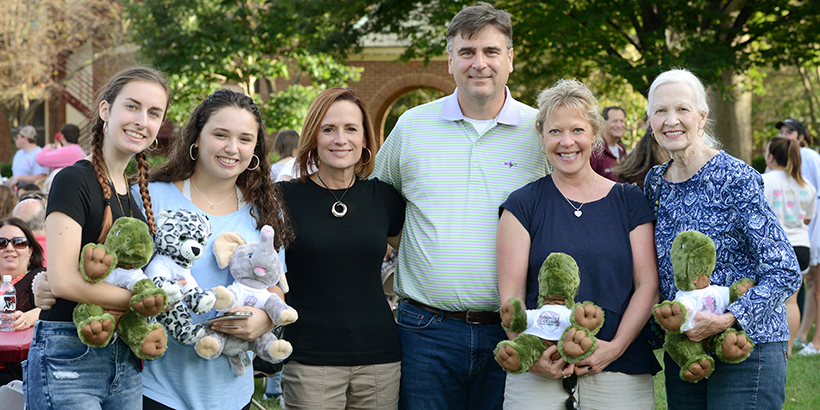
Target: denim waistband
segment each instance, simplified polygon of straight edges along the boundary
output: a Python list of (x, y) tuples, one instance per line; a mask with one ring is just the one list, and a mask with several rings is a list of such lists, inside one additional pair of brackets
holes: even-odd
[[(32, 345), (36, 345), (38, 341), (45, 337), (58, 335), (65, 336), (74, 336), (79, 338), (76, 326), (71, 322), (53, 321), (37, 320), (34, 326), (34, 330), (32, 338)], [(109, 343), (113, 343), (117, 340), (117, 336), (116, 332)]]

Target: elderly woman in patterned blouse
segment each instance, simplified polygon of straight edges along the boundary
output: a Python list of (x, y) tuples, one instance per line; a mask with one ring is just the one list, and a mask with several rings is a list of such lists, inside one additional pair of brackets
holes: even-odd
[(757, 285), (731, 305), (725, 314), (696, 313), (695, 328), (684, 333), (693, 341), (699, 341), (733, 326), (745, 330), (756, 344), (750, 358), (738, 364), (716, 363), (715, 371), (710, 377), (695, 384), (680, 380), (678, 365), (666, 355), (665, 364), (667, 399), (670, 410), (719, 408), (768, 409), (782, 408), (785, 399), (786, 355), (789, 332), (784, 301), (798, 289), (801, 281), (795, 255), (779, 223), (765, 199), (762, 177), (747, 164), (715, 148), (717, 144), (709, 132), (709, 109), (703, 84), (690, 71), (678, 69), (665, 72), (657, 77), (649, 90), (647, 110), (656, 141), (671, 154), (671, 160), (652, 169), (645, 181), (645, 193), (657, 211), (655, 234), (662, 298), (672, 300), (676, 291), (669, 253), (675, 235), (686, 230), (697, 230), (713, 238), (717, 249), (717, 265), (711, 276), (712, 284), (728, 286), (741, 277), (751, 277)]

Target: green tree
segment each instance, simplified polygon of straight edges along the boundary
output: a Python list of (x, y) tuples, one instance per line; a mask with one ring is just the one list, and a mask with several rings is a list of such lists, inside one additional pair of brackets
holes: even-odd
[[(269, 3), (261, 0), (226, 1), (216, 0), (127, 0), (127, 14), (134, 23), (132, 40), (140, 46), (140, 58), (169, 73), (174, 97), (168, 118), (181, 124), (197, 104), (209, 94), (227, 84), (235, 85), (257, 100), (270, 127), (275, 130), (282, 126), (300, 129), (307, 107), (318, 92), (329, 86), (344, 86), (349, 80), (358, 80), (360, 73), (358, 69), (340, 64), (327, 54), (299, 52), (294, 46), (299, 38), (284, 35), (272, 22), (279, 20)], [(310, 86), (295, 86), (274, 95), (263, 101), (259, 91), (262, 82), (272, 91), (276, 78), (295, 79), (297, 85), (302, 81), (301, 75), (306, 75)]]
[[(556, 0), (543, 1), (497, 0), (494, 5), (513, 14), (516, 69), (511, 78), (512, 91), (527, 101), (532, 101), (536, 91), (563, 77), (576, 77), (586, 80), (608, 76), (617, 81), (596, 83), (599, 93), (607, 95), (624, 80), (636, 92), (645, 95), (650, 84), (660, 72), (678, 66), (689, 68), (711, 86), (712, 107), (717, 121), (717, 134), (724, 142), (728, 151), (749, 161), (751, 149), (751, 84), (747, 75), (755, 66), (788, 65), (817, 58), (820, 39), (820, 2), (803, 0), (700, 0), (678, 1), (622, 0), (596, 1)], [(284, 0), (275, 4), (287, 15), (294, 16), (292, 29), (302, 34), (312, 49), (342, 53), (356, 49), (365, 34), (391, 32), (411, 40), (404, 58), (439, 56), (445, 51), (444, 32), (449, 21), (467, 2), (450, 0), (351, 0), (343, 3), (327, 0), (307, 0), (292, 4)], [(323, 20), (328, 23), (317, 27), (308, 23)]]

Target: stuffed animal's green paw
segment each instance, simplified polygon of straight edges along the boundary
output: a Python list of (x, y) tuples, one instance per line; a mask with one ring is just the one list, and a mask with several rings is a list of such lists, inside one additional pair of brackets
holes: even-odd
[(753, 342), (744, 331), (740, 331), (730, 328), (716, 338), (715, 352), (719, 360), (726, 363), (739, 363), (749, 357), (754, 346)]
[(654, 306), (653, 310), (653, 314), (658, 324), (668, 332), (673, 333), (680, 333), (680, 329), (682, 325), (686, 320), (686, 310), (682, 303), (675, 301), (670, 301), (666, 300)]
[(135, 353), (135, 355), (143, 359), (150, 360), (154, 360), (164, 355), (167, 347), (167, 338), (165, 330), (161, 325), (157, 324), (156, 327), (146, 335), (139, 347), (139, 353)]
[(521, 300), (512, 297), (507, 301), (503, 303), (499, 313), (502, 319), (502, 326), (505, 331), (512, 333), (519, 333), (527, 329), (527, 319), (526, 312), (522, 306)]
[(495, 356), (496, 360), (501, 366), (501, 367), (510, 372), (516, 374), (521, 373), (521, 364), (518, 353), (511, 344), (502, 342), (495, 350)]
[(144, 317), (151, 317), (156, 315), (163, 311), (167, 305), (167, 295), (164, 290), (157, 288), (155, 284), (149, 279), (143, 279), (135, 284), (130, 302), (131, 309)]
[(710, 376), (714, 370), (714, 359), (707, 356), (701, 356), (699, 357), (693, 358), (686, 363), (681, 369), (680, 375), (681, 379), (694, 383)]
[(103, 245), (89, 243), (83, 247), (81, 254), (80, 269), (82, 276), (88, 281), (94, 283), (103, 281), (111, 272), (116, 267), (117, 261), (117, 256), (111, 252)]
[(573, 311), (572, 323), (587, 329), (594, 335), (599, 331), (603, 324), (604, 320), (604, 314), (603, 310), (592, 302), (587, 301), (576, 305)]
[(755, 282), (749, 278), (742, 278), (737, 281), (730, 286), (730, 301), (733, 302), (745, 294), (750, 288), (754, 286)]
[(558, 344), (558, 351), (567, 363), (576, 363), (591, 355), (597, 346), (597, 340), (588, 329), (578, 326), (567, 327)]
[(103, 347), (107, 346), (113, 336), (116, 323), (114, 316), (108, 313), (104, 313), (103, 315), (90, 317), (83, 321), (77, 324), (78, 335), (81, 341), (85, 344), (92, 347)]

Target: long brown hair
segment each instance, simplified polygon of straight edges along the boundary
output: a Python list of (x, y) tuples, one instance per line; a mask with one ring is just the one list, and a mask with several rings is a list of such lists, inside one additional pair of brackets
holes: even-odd
[(634, 148), (627, 155), (623, 160), (614, 165), (612, 169), (615, 176), (622, 182), (635, 182), (641, 187), (643, 187), (643, 176), (645, 176), (649, 169), (656, 165), (661, 164), (669, 160), (669, 155), (657, 142), (654, 138), (651, 126), (650, 126)]
[(796, 141), (781, 137), (775, 137), (769, 142), (767, 150), (777, 164), (784, 167), (787, 174), (797, 181), (800, 186), (804, 186), (806, 183), (801, 174), (801, 167), (800, 144)]
[[(296, 155), (296, 163), (299, 167), (300, 178), (303, 182), (310, 175), (310, 170), (318, 168), (319, 162), (317, 147), (317, 136), (322, 120), (332, 105), (338, 101), (349, 101), (358, 106), (362, 113), (362, 118), (364, 129), (364, 146), (358, 162), (354, 167), (354, 174), (362, 178), (367, 178), (372, 172), (374, 168), (374, 157), (376, 153), (375, 138), (370, 118), (363, 100), (357, 92), (349, 88), (334, 87), (321, 92), (312, 103), (307, 113)], [(368, 149), (370, 153), (366, 162), (361, 160), (365, 157), (364, 148)]]
[(27, 269), (29, 271), (34, 268), (43, 267), (45, 262), (44, 252), (42, 247), (25, 221), (16, 217), (9, 217), (0, 219), (0, 228), (7, 225), (15, 226), (21, 230), (24, 234), (32, 251)]
[[(97, 242), (103, 242), (109, 231), (113, 222), (111, 207), (112, 190), (110, 186), (104, 161), (103, 148), (105, 122), (98, 113), (95, 118), (91, 133), (92, 166), (102, 190), (105, 205), (100, 235)], [(166, 106), (163, 112), (163, 121), (170, 101), (170, 90), (164, 75), (160, 72), (149, 67), (137, 66), (125, 69), (112, 76), (98, 92), (97, 108), (104, 101), (112, 105), (124, 86), (134, 81), (142, 81), (154, 83), (163, 88), (167, 97)], [(146, 175), (148, 168), (145, 150), (134, 155), (138, 165), (138, 182), (143, 201), (148, 227), (155, 235), (156, 231), (150, 197), (148, 193)]]
[(251, 216), (256, 220), (256, 229), (268, 224), (274, 228), (275, 234), (274, 243), (276, 247), (288, 245), (295, 237), (289, 225), (286, 209), (282, 205), (282, 195), (278, 187), (270, 178), (270, 165), (264, 127), (259, 109), (255, 102), (248, 96), (225, 89), (214, 92), (198, 105), (182, 129), (179, 137), (174, 139), (167, 161), (159, 167), (151, 171), (148, 177), (148, 181), (173, 182), (188, 179), (194, 172), (196, 160), (191, 157), (191, 146), (197, 142), (204, 126), (215, 112), (226, 107), (233, 107), (251, 112), (257, 123), (257, 139), (254, 153), (259, 160), (259, 166), (254, 169), (245, 169), (237, 178), (236, 185), (251, 205)]

